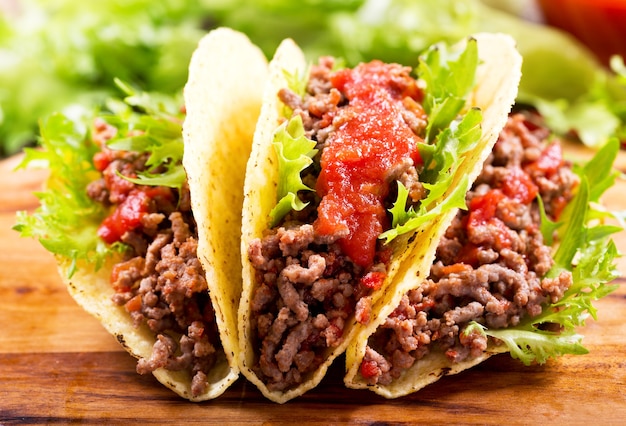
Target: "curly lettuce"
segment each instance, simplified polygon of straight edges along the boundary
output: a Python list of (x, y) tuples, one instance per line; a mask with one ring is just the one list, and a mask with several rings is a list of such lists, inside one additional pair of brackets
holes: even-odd
[(460, 53), (447, 52), (444, 45), (438, 45), (431, 49), (421, 58), (417, 72), (419, 77), (425, 84), (424, 108), (428, 116), (428, 124), (426, 130), (425, 143), (418, 146), (424, 165), (420, 178), (428, 192), (416, 211), (412, 206), (406, 209), (408, 192), (398, 181), (398, 196), (390, 211), (392, 218), (392, 228), (379, 235), (388, 243), (398, 236), (415, 230), (435, 217), (450, 209), (457, 208), (466, 208), (465, 195), (471, 184), (466, 177), (455, 187), (454, 191), (443, 198), (463, 161), (463, 155), (472, 149), (480, 141), (482, 113), (479, 109), (470, 109), (464, 112), (465, 98), (473, 86), (478, 62), (477, 40), (469, 39), (465, 50)]
[(314, 149), (316, 143), (306, 137), (301, 116), (297, 115), (278, 127), (274, 135), (273, 146), (277, 156), (279, 175), (277, 193), (277, 203), (270, 213), (270, 221), (272, 227), (278, 224), (285, 215), (292, 210), (299, 211), (305, 208), (307, 203), (302, 202), (298, 196), (299, 191), (309, 191), (313, 190), (302, 182), (301, 172), (313, 163), (313, 158), (319, 150)]

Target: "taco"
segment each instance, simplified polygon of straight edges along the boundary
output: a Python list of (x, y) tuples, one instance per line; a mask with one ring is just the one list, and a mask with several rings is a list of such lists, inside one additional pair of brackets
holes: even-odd
[(605, 284), (618, 275), (613, 261), (618, 253), (608, 235), (621, 229), (597, 221), (607, 214), (589, 207), (616, 178), (610, 169), (620, 147), (616, 140), (606, 145), (590, 163), (575, 172), (572, 163), (563, 158), (560, 141), (552, 136), (538, 115), (526, 112), (511, 115), (473, 186), (466, 196), (467, 209), (442, 215), (430, 232), (433, 243), (422, 251), (423, 258), (407, 259), (408, 268), (398, 275), (398, 285), (379, 308), (380, 316), (362, 329), (347, 351), (345, 384), (351, 388), (367, 388), (390, 399), (414, 392), (446, 375), (456, 374), (477, 364), (497, 353), (508, 352), (526, 364), (541, 363), (559, 355), (587, 353), (574, 327), (584, 324), (585, 317), (596, 314), (591, 303), (613, 289)]
[(74, 299), (88, 312), (96, 317), (130, 354), (138, 358), (137, 371), (142, 374), (151, 372), (159, 381), (179, 395), (195, 402), (220, 396), (240, 375), (237, 362), (236, 307), (240, 289), (239, 236), (245, 159), (250, 150), (254, 127), (261, 107), (262, 88), (267, 75), (267, 59), (244, 35), (220, 28), (204, 37), (193, 55), (183, 99), (138, 92), (119, 81), (127, 96), (124, 102), (112, 100), (108, 105), (109, 112), (97, 114), (95, 119), (54, 114), (42, 124), (42, 151), (30, 149), (24, 163), (46, 161), (52, 173), (40, 198), (42, 206), (32, 215), (21, 214), (16, 227), (24, 235), (36, 236), (56, 256), (61, 275)]
[(521, 61), (511, 38), (503, 35), (478, 34), (451, 48), (438, 44), (422, 56), (415, 78), (410, 67), (373, 61), (342, 69), (338, 61), (326, 56), (308, 69), (301, 50), (290, 40), (283, 41), (270, 64), (270, 74), (248, 164), (244, 190), (242, 238), (243, 288), (239, 311), (239, 331), (242, 373), (271, 400), (281, 403), (298, 396), (317, 385), (334, 359), (342, 353), (360, 328), (377, 318), (377, 301), (394, 290), (397, 275), (406, 269), (406, 259), (432, 245), (431, 229), (445, 213), (463, 205), (465, 195), (505, 123), (517, 92)]

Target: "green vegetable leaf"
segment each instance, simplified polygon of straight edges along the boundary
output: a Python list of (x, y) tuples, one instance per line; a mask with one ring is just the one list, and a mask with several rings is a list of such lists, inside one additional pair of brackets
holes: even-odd
[(540, 215), (540, 231), (542, 235), (544, 243), (548, 246), (553, 246), (554, 234), (561, 226), (563, 222), (556, 222), (551, 220), (547, 215), (545, 211), (545, 207), (542, 199), (538, 194), (537, 199)]
[(308, 77), (310, 73), (309, 68), (303, 73), (296, 72), (292, 73), (286, 70), (283, 70), (283, 75), (287, 83), (287, 87), (298, 96), (302, 97), (305, 95), (308, 82)]
[(445, 45), (441, 43), (432, 47), (421, 57), (417, 70), (418, 75), (425, 85), (424, 107), (428, 117), (428, 122), (425, 139), (427, 143), (433, 143), (439, 132), (448, 127), (453, 120), (455, 120), (465, 105), (465, 98), (474, 84), (476, 70), (478, 63), (478, 56), (477, 43), (475, 39), (469, 39), (466, 48), (459, 54), (455, 52), (448, 52)]
[(279, 173), (277, 193), (277, 204), (270, 213), (271, 226), (275, 226), (290, 210), (301, 211), (307, 204), (298, 199), (297, 191), (312, 190), (302, 182), (301, 173), (313, 162), (312, 158), (317, 154), (318, 150), (314, 149), (315, 142), (306, 138), (301, 116), (297, 115), (279, 126), (274, 135), (273, 146), (279, 161), (278, 167)]
[[(423, 144), (419, 146), (421, 155), (424, 162), (424, 169), (420, 177), (428, 194), (420, 203), (416, 211), (412, 206), (406, 211), (408, 193), (401, 183), (399, 183), (398, 197), (390, 211), (392, 218), (392, 227), (383, 233), (379, 237), (388, 243), (398, 236), (415, 230), (444, 212), (454, 208), (466, 209), (465, 196), (471, 185), (467, 176), (463, 177), (458, 184), (451, 184), (464, 160), (462, 155), (471, 149), (478, 141), (481, 135), (480, 125), (482, 118), (482, 112), (477, 109), (470, 109), (459, 121), (455, 121), (439, 133), (434, 145)], [(445, 194), (452, 186), (454, 191)]]
[(479, 109), (472, 108), (460, 115), (465, 105), (465, 97), (473, 85), (478, 61), (476, 40), (469, 39), (466, 48), (461, 52), (448, 52), (443, 44), (429, 50), (421, 59), (418, 69), (419, 78), (425, 82), (424, 108), (429, 115), (426, 133), (425, 143), (418, 146), (424, 166), (419, 178), (429, 194), (421, 201), (417, 210), (411, 206), (406, 210), (408, 192), (399, 182), (398, 197), (390, 211), (392, 218), (392, 228), (382, 233), (379, 237), (389, 242), (399, 235), (416, 230), (437, 215), (454, 208), (466, 208), (465, 195), (471, 183), (465, 176), (454, 188), (452, 192), (445, 194), (453, 185), (454, 180), (464, 160), (463, 155), (472, 149), (479, 141), (482, 133), (481, 129), (482, 113)]
[(582, 336), (574, 333), (555, 333), (539, 330), (524, 330), (514, 329), (488, 330), (483, 326), (475, 322), (471, 322), (465, 329), (464, 333), (475, 331), (502, 341), (506, 345), (510, 352), (512, 357), (521, 361), (526, 365), (530, 365), (534, 362), (541, 364), (545, 363), (548, 359), (566, 354), (585, 354), (589, 352), (582, 344)]
[[(469, 180), (466, 175), (459, 184), (447, 197), (430, 210), (426, 211), (420, 207), (417, 212), (410, 208), (406, 211), (404, 210), (408, 193), (400, 195), (391, 210), (393, 221), (396, 225), (381, 234), (379, 238), (384, 239), (387, 244), (398, 236), (415, 230), (432, 220), (446, 211), (455, 208), (466, 208), (465, 198), (469, 185)], [(400, 188), (404, 186), (398, 182)], [(405, 187), (404, 192), (407, 192)]]
[(116, 83), (127, 95), (122, 103), (113, 100), (108, 103), (113, 113), (107, 116), (103, 116), (107, 122), (118, 129), (116, 136), (107, 141), (107, 147), (114, 150), (119, 150), (150, 153), (146, 163), (148, 170), (138, 173), (137, 178), (121, 176), (136, 184), (158, 186), (166, 186), (180, 189), (186, 179), (186, 174), (182, 165), (184, 146), (182, 135), (182, 126), (183, 116), (180, 110), (182, 99), (157, 93), (150, 93), (138, 90), (118, 79)]
[(21, 167), (25, 167), (30, 164), (44, 165), (50, 169), (51, 173), (46, 185), (46, 192), (35, 193), (42, 205), (31, 216), (22, 211), (18, 213), (15, 228), (22, 236), (37, 238), (44, 247), (54, 253), (70, 259), (74, 266), (77, 260), (84, 260), (95, 263), (96, 267), (102, 264), (104, 258), (109, 251), (105, 244), (97, 235), (97, 227), (107, 214), (103, 206), (95, 203), (87, 196), (86, 189), (87, 184), (100, 176), (92, 164), (92, 158), (98, 148), (91, 143), (88, 136), (87, 123), (80, 120), (74, 121), (61, 114), (54, 114), (41, 122), (41, 144), (44, 150), (36, 151), (29, 149)]
[(389, 210), (392, 216), (392, 228), (396, 228), (398, 225), (406, 223), (410, 218), (416, 216), (412, 206), (411, 205), (407, 211), (406, 208), (409, 192), (402, 182), (397, 181), (398, 188), (397, 192), (398, 192), (397, 198), (393, 205)]
[(555, 266), (548, 275), (552, 276), (556, 276), (559, 269), (568, 269), (570, 266), (579, 248), (583, 246), (586, 238), (587, 238), (585, 224), (589, 200), (589, 186), (586, 178), (583, 177), (575, 197), (568, 206), (569, 217), (563, 217), (562, 221), (568, 225), (564, 235), (554, 256)]
[(590, 185), (590, 195), (589, 197), (591, 202), (598, 202), (602, 194), (613, 185), (619, 173), (611, 167), (617, 157), (620, 148), (620, 144), (618, 138), (610, 138), (597, 152), (594, 157), (583, 166), (582, 169), (577, 169), (577, 173), (585, 176)]

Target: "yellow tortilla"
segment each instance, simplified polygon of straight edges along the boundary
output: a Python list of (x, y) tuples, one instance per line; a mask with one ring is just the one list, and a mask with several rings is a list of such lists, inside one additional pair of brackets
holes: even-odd
[(266, 58), (259, 48), (251, 43), (245, 35), (226, 28), (221, 28), (213, 31), (201, 41), (191, 60), (188, 79), (184, 93), (187, 112), (183, 128), (185, 147), (183, 162), (188, 177), (192, 209), (198, 228), (198, 257), (205, 271), (211, 300), (216, 313), (216, 318), (230, 372), (214, 384), (214, 392), (206, 396), (215, 397), (222, 393), (238, 376), (237, 309), (241, 291), (241, 268), (239, 251), (244, 177), (256, 122), (260, 113), (263, 89), (268, 73)]
[[(388, 292), (373, 309), (373, 319), (365, 326), (360, 327), (357, 338), (353, 339), (346, 353), (346, 367), (347, 373), (344, 380), (347, 387), (354, 388), (367, 388), (388, 398), (398, 397), (414, 392), (448, 374), (455, 374), (481, 362), (493, 354), (504, 351), (503, 347), (491, 348), (482, 356), (462, 363), (451, 363), (444, 354), (434, 353), (417, 362), (398, 379), (388, 385), (368, 386), (359, 374), (359, 368), (364, 356), (368, 340), (398, 305), (403, 295), (412, 289), (419, 287), (421, 281), (428, 276), (439, 241), (457, 213), (457, 209), (452, 209), (432, 222), (422, 238), (426, 241), (409, 249), (402, 266)], [(477, 39), (481, 64), (477, 72), (477, 84), (469, 99), (470, 104), (481, 108), (483, 115), (482, 130), (483, 134), (479, 145), (466, 159), (461, 167), (453, 185), (458, 183), (462, 175), (468, 175), (471, 183), (477, 178), (498, 137), (499, 132), (505, 125), (510, 108), (514, 102), (521, 73), (521, 58), (515, 47), (514, 42), (509, 36), (488, 34), (479, 34), (472, 37)]]
[[(372, 320), (366, 328), (358, 324), (353, 315), (347, 319), (343, 334), (343, 342), (335, 348), (329, 348), (324, 356), (325, 362), (315, 371), (307, 376), (300, 385), (285, 391), (271, 391), (252, 370), (259, 353), (253, 346), (253, 332), (250, 320), (250, 306), (255, 290), (255, 271), (247, 256), (248, 246), (253, 239), (262, 237), (268, 225), (269, 214), (276, 202), (278, 174), (277, 159), (272, 146), (273, 133), (278, 125), (283, 105), (277, 97), (279, 89), (287, 86), (286, 74), (302, 75), (307, 69), (307, 63), (301, 50), (290, 40), (285, 40), (279, 47), (270, 65), (270, 75), (248, 165), (244, 190), (243, 220), (241, 253), (243, 266), (243, 289), (239, 312), (239, 331), (242, 373), (270, 400), (283, 403), (304, 393), (318, 384), (335, 358), (344, 352), (353, 341), (348, 354), (349, 367), (354, 366), (358, 370), (368, 336), (393, 308), (406, 289), (415, 284), (415, 271), (422, 274), (430, 268), (441, 229), (445, 230), (444, 223), (452, 219), (456, 211), (439, 218), (410, 235), (399, 236), (391, 244), (393, 254), (386, 279), (381, 289), (372, 296)], [(454, 185), (458, 185), (464, 175), (469, 175), (471, 183), (477, 177), (483, 162), (494, 144), (514, 101), (520, 76), (521, 59), (510, 36), (482, 34), (477, 36), (481, 63), (477, 76), (477, 86), (469, 98), (468, 107), (478, 106), (483, 110), (482, 137), (477, 147), (466, 155), (463, 164), (454, 179)], [(346, 381), (347, 386), (360, 387), (350, 381)], [(453, 185), (447, 193), (453, 192)]]
[[(188, 81), (184, 92), (187, 114), (183, 128), (185, 148), (183, 163), (187, 173), (193, 213), (198, 226), (198, 256), (206, 273), (207, 282), (224, 350), (213, 369), (207, 374), (208, 388), (202, 395), (193, 396), (191, 389), (191, 377), (187, 372), (158, 369), (152, 373), (159, 381), (182, 397), (194, 401), (201, 401), (214, 398), (222, 394), (239, 376), (237, 361), (236, 310), (241, 288), (241, 272), (239, 243), (245, 162), (249, 154), (255, 124), (260, 111), (263, 86), (267, 76), (267, 62), (262, 52), (243, 35), (228, 29), (216, 29), (202, 39), (191, 60)], [(123, 306), (115, 305), (111, 299), (115, 292), (110, 283), (111, 270), (118, 259), (111, 259), (96, 272), (93, 264), (77, 264), (77, 272), (66, 283), (73, 298), (88, 312), (97, 318), (130, 354), (138, 358), (149, 358), (156, 338), (146, 325), (137, 328)], [(70, 265), (68, 260), (59, 258), (60, 275), (67, 278)]]
[(286, 39), (281, 43), (269, 65), (269, 77), (263, 96), (263, 105), (255, 132), (252, 149), (246, 171), (242, 217), (241, 259), (243, 266), (242, 273), (243, 285), (238, 315), (240, 366), (242, 374), (250, 381), (257, 386), (266, 397), (274, 402), (283, 403), (305, 392), (319, 382), (325, 371), (293, 390), (285, 392), (270, 391), (252, 369), (255, 359), (255, 354), (252, 342), (252, 331), (249, 319), (250, 306), (254, 289), (254, 269), (248, 259), (247, 252), (251, 240), (261, 236), (267, 225), (269, 213), (275, 204), (278, 177), (277, 160), (271, 144), (274, 131), (281, 113), (282, 105), (277, 96), (278, 88), (286, 85), (284, 72), (292, 73), (305, 72), (306, 62), (303, 53), (292, 40)]

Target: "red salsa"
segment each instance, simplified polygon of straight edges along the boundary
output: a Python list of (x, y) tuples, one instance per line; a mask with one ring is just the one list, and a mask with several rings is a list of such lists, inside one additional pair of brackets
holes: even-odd
[[(520, 167), (511, 168), (496, 188), (490, 190), (484, 194), (475, 196), (468, 204), (469, 214), (466, 219), (466, 225), (467, 230), (487, 225), (494, 231), (495, 245), (500, 249), (509, 247), (511, 243), (508, 233), (509, 229), (505, 222), (515, 219), (507, 217), (497, 217), (498, 203), (510, 201), (527, 205), (531, 203), (536, 199), (539, 189), (533, 180), (533, 176), (542, 176), (549, 177), (555, 174), (563, 164), (560, 145), (557, 143), (553, 143), (544, 149), (540, 157), (535, 161)], [(480, 249), (480, 242), (465, 245), (459, 254), (459, 262), (476, 266), (478, 253)], [(509, 209), (503, 209), (503, 212), (508, 212), (514, 213)]]
[(317, 234), (330, 235), (340, 232), (346, 235), (338, 241), (344, 253), (360, 266), (367, 267), (371, 265), (375, 257), (377, 237), (389, 226), (383, 203), (389, 192), (388, 174), (410, 158), (416, 165), (422, 162), (416, 145), (422, 141), (411, 129), (403, 118), (401, 110), (402, 102), (406, 97), (419, 102), (422, 95), (414, 80), (409, 84), (397, 78), (401, 66), (393, 64), (385, 64), (379, 61), (373, 61), (350, 69), (339, 70), (331, 79), (331, 84), (345, 95), (350, 103), (338, 112), (334, 119), (336, 130), (329, 138), (321, 158), (321, 170), (315, 190), (323, 197), (318, 209), (318, 217), (314, 224)]
[(134, 230), (140, 226), (142, 217), (148, 213), (150, 199), (144, 191), (137, 190), (131, 191), (123, 202), (117, 206), (113, 213), (104, 220), (98, 230), (98, 234), (106, 243), (111, 244), (120, 240), (125, 232)]

